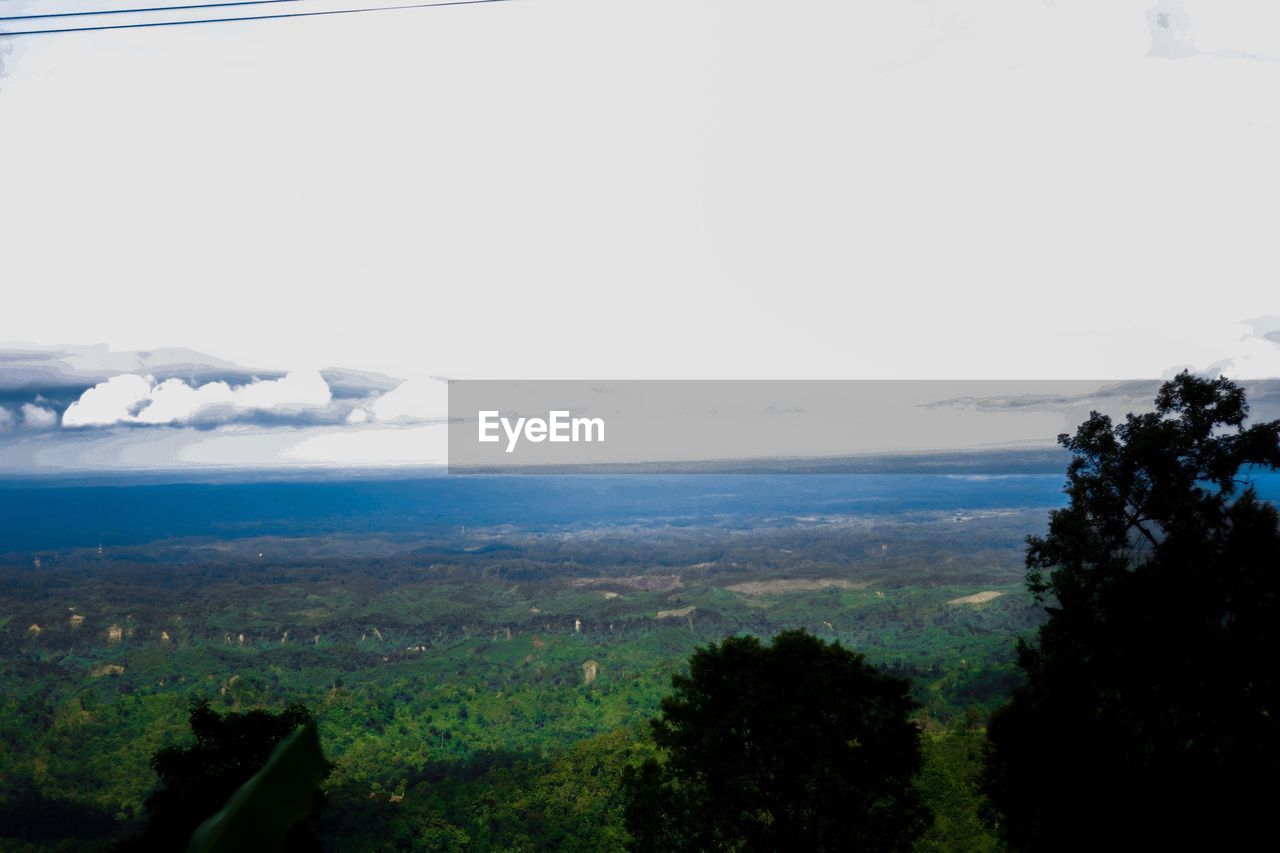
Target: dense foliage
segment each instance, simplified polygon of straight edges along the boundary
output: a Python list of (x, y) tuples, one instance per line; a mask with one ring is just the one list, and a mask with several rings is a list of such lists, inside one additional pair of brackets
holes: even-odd
[(1027, 557), (1029, 586), (1048, 606), (1049, 620), (1019, 656), (1028, 681), (990, 724), (989, 795), (1002, 814), (1002, 829), (1018, 850), (1079, 849), (1105, 837), (1116, 847), (1223, 849), (1268, 832), (1280, 771), (1280, 689), (1275, 662), (1280, 654), (1280, 530), (1275, 506), (1258, 499), (1249, 480), (1254, 469), (1280, 467), (1280, 421), (1243, 426), (1248, 411), (1243, 391), (1228, 380), (1206, 381), (1184, 373), (1161, 388), (1154, 411), (1115, 424), (1095, 412), (1074, 434), (1060, 439), (1074, 456), (1069, 468), (1068, 507), (1052, 512), (1047, 536), (1031, 539)]
[[(146, 799), (148, 821), (144, 832), (124, 849), (151, 850), (181, 850), (200, 824), (222, 808), (232, 794), (262, 768), (280, 742), (303, 726), (313, 722), (310, 713), (300, 705), (292, 705), (277, 713), (259, 709), (221, 714), (212, 709), (207, 701), (200, 701), (189, 713), (189, 724), (195, 743), (167, 746), (157, 751), (150, 762), (159, 780), (158, 788)], [(289, 835), (286, 850), (297, 851), (319, 848), (314, 834), (303, 824)]]
[(652, 721), (653, 739), (664, 754), (628, 774), (627, 822), (636, 849), (647, 851), (713, 850), (906, 851), (926, 827), (927, 814), (913, 782), (922, 765), (919, 727), (909, 718), (915, 707), (907, 682), (869, 667), (862, 656), (801, 631), (784, 631), (767, 646), (754, 637), (733, 637), (697, 650), (690, 659), (689, 673), (673, 676), (673, 692), (661, 701), (661, 715)]
[(659, 702), (696, 647), (734, 635), (769, 636), (794, 627), (846, 645), (896, 676), (911, 679), (925, 735), (925, 778), (944, 803), (923, 842), (938, 850), (971, 833), (978, 805), (973, 793), (974, 766), (954, 746), (974, 739), (949, 732), (1000, 703), (1014, 682), (1013, 636), (1035, 624), (1036, 612), (1017, 592), (1022, 533), (1044, 515), (1000, 510), (955, 520), (952, 513), (881, 518), (874, 525), (841, 516), (717, 528), (696, 526), (542, 531), (472, 529), (405, 545), (374, 540), (266, 540), (177, 543), (83, 554), (42, 553), (43, 565), (0, 566), (0, 847), (81, 850), (146, 823), (145, 801), (158, 782), (148, 760), (158, 749), (189, 744), (188, 709), (202, 699), (219, 714), (306, 704), (318, 723), (324, 751), (335, 764), (315, 832), (329, 849), (618, 850), (625, 845), (620, 774), (654, 752), (644, 721), (658, 712)]
[(190, 837), (185, 853), (239, 853), (246, 850), (284, 851), (318, 848), (315, 837), (306, 823), (323, 801), (319, 786), (332, 769), (332, 764), (324, 757), (315, 721), (309, 721), (279, 742), (261, 769), (233, 792), (219, 811), (204, 820)]

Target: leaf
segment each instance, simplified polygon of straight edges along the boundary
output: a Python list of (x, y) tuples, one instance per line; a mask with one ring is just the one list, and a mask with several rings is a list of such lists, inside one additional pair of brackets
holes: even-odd
[(329, 765), (321, 749), (315, 724), (308, 723), (279, 743), (262, 769), (235, 791), (223, 809), (203, 822), (196, 830), (187, 846), (187, 853), (215, 853), (250, 850), (280, 850), (290, 828), (311, 811), (319, 784), (328, 773)]

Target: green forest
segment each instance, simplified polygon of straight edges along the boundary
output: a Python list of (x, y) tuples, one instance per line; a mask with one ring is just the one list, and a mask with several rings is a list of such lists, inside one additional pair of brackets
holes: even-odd
[[(303, 704), (314, 714), (334, 770), (326, 783), (329, 806), (322, 819), (336, 846), (356, 849), (431, 849), (466, 839), (478, 849), (598, 849), (623, 844), (617, 779), (623, 767), (651, 750), (643, 727), (696, 646), (742, 632), (766, 637), (797, 626), (864, 652), (888, 670), (912, 678), (937, 765), (929, 770), (962, 812), (975, 807), (955, 794), (967, 786), (965, 740), (1016, 681), (1013, 638), (1035, 624), (1036, 610), (1004, 566), (975, 554), (948, 576), (893, 583), (878, 557), (821, 572), (663, 567), (651, 574), (581, 574), (566, 579), (541, 576), (551, 567), (505, 552), (501, 559), (479, 555), (468, 566), (381, 562), (269, 567), (248, 573), (236, 566), (116, 564), (44, 569), (39, 593), (7, 585), (0, 769), (7, 780), (4, 796), (34, 798), (50, 815), (47, 832), (65, 833), (69, 816), (83, 822), (84, 838), (144, 820), (144, 801), (157, 782), (148, 760), (159, 748), (184, 741), (189, 707), (199, 699), (227, 712)], [(911, 526), (950, 532), (950, 519), (920, 520)], [(991, 601), (962, 599), (999, 592)]]
[[(787, 812), (785, 792), (745, 817), (728, 794), (713, 783), (720, 754), (688, 741), (690, 731), (705, 735), (748, 704), (778, 725), (871, 748), (886, 731), (904, 739), (901, 761), (869, 781), (836, 764), (790, 770), (807, 803), (831, 803), (830, 814), (857, 813), (847, 798), (862, 785), (872, 799), (856, 844), (838, 821), (805, 849), (1067, 850), (1115, 820), (1135, 833), (1196, 839), (1227, 814), (1243, 833), (1272, 789), (1240, 782), (1277, 767), (1276, 593), (1280, 548), (1274, 507), (1253, 495), (1249, 471), (1280, 466), (1280, 424), (1243, 425), (1247, 404), (1237, 387), (1183, 376), (1163, 389), (1155, 413), (1114, 424), (1098, 415), (1061, 441), (1073, 453), (1065, 508), (988, 510), (961, 519), (940, 511), (730, 527), (586, 527), (548, 532), (510, 525), (411, 542), (362, 537), (174, 542), (47, 555), (0, 568), (0, 847), (16, 850), (164, 849), (153, 837), (162, 812), (185, 809), (183, 833), (223, 805), (176, 794), (184, 750), (209, 749), (209, 767), (226, 758), (199, 731), (250, 725), (259, 750), (224, 768), (225, 779), (241, 784), (288, 734), (313, 719), (326, 764), (315, 805), (289, 837), (289, 850), (457, 850), (781, 849), (777, 827), (818, 824), (827, 812)], [(747, 657), (724, 712), (681, 727), (674, 722), (732, 649)], [(866, 717), (826, 708), (831, 698), (874, 690), (895, 698), (889, 718), (853, 738), (839, 734)], [(813, 672), (812, 681), (768, 680), (769, 655), (799, 641), (802, 648), (785, 672)], [(747, 716), (731, 733), (766, 758), (765, 724)], [(882, 777), (894, 777), (894, 796), (877, 794)], [(1173, 804), (1187, 811), (1152, 830)]]

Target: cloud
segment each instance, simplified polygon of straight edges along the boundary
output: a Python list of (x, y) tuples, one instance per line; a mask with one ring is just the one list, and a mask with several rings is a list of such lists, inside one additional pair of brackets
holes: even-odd
[(308, 431), (300, 441), (280, 451), (278, 461), (283, 464), (333, 466), (440, 466), (448, 464), (448, 430), (444, 422), (409, 426), (373, 426), (360, 429), (333, 429)]
[(256, 413), (294, 415), (328, 406), (332, 399), (331, 389), (318, 371), (297, 371), (273, 380), (255, 380), (237, 386), (221, 380), (192, 386), (178, 377), (156, 383), (152, 377), (127, 374), (115, 376), (88, 389), (65, 412), (62, 423), (67, 427), (105, 426), (117, 424), (168, 425), (223, 422), (242, 419)]
[(12, 411), (4, 407), (0, 407), (0, 432), (8, 431), (14, 426), (15, 417)]
[(180, 379), (168, 379), (149, 389), (144, 405), (133, 418), (134, 422), (150, 424), (182, 423), (197, 418), (203, 413), (211, 410), (235, 408), (236, 392), (227, 382), (218, 381), (192, 387)]
[(102, 426), (130, 420), (152, 389), (152, 379), (134, 374), (120, 374), (85, 390), (78, 400), (69, 406), (63, 416), (63, 425), (67, 427)]
[[(1235, 340), (1225, 341), (1216, 348), (1224, 355), (1201, 369), (1191, 363), (1171, 367), (1164, 372), (1164, 378), (1170, 378), (1184, 368), (1202, 376), (1215, 376), (1222, 375), (1235, 380), (1280, 378), (1280, 316), (1263, 316), (1245, 320), (1228, 334)], [(1238, 331), (1241, 325), (1245, 328), (1243, 332)]]
[(377, 420), (386, 423), (408, 423), (447, 418), (448, 414), (447, 382), (436, 379), (410, 379), (376, 399), (369, 408), (373, 417)]
[(1158, 0), (1147, 11), (1146, 16), (1151, 37), (1149, 56), (1166, 59), (1184, 59), (1202, 56), (1268, 62), (1280, 61), (1275, 36), (1276, 11), (1267, 8), (1249, 9), (1245, 15), (1237, 4), (1204, 1), (1191, 3), (1195, 7), (1196, 29), (1193, 35), (1191, 17), (1186, 8), (1188, 0)]
[(134, 420), (138, 423), (155, 424), (188, 423), (203, 420), (227, 420), (248, 412), (296, 413), (303, 410), (325, 406), (331, 401), (331, 393), (328, 385), (317, 371), (292, 372), (277, 380), (258, 381), (238, 386), (219, 381), (193, 387), (178, 379), (170, 379), (156, 385)]
[(54, 427), (57, 423), (57, 414), (54, 410), (32, 403), (26, 403), (21, 408), (23, 422), (24, 426), (33, 429), (48, 429)]
[(302, 408), (327, 405), (331, 399), (330, 388), (319, 371), (300, 371), (289, 373), (279, 380), (256, 382), (236, 388), (236, 407), (253, 410)]
[(47, 345), (32, 343), (0, 342), (0, 390), (47, 386), (52, 388), (87, 387), (122, 374), (135, 374), (163, 380), (176, 377), (199, 383), (217, 380), (245, 383), (263, 375), (277, 376), (281, 374), (246, 368), (225, 360), (183, 348), (162, 348), (144, 351), (114, 350), (106, 345)]
[(1273, 343), (1280, 347), (1280, 316), (1268, 315), (1243, 321), (1251, 330), (1245, 337), (1256, 337)]
[(1170, 59), (1178, 59), (1196, 56), (1199, 52), (1195, 46), (1190, 35), (1191, 23), (1181, 0), (1157, 0), (1156, 4), (1147, 11), (1147, 19), (1152, 39), (1149, 56)]

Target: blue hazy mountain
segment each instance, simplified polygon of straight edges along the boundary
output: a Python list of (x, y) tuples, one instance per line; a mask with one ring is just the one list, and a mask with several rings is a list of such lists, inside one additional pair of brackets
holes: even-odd
[(425, 477), (407, 479), (163, 484), (12, 484), (0, 486), (0, 551), (82, 548), (103, 544), (135, 544), (171, 537), (308, 536), (330, 534), (410, 534), (449, 527), (512, 524), (527, 528), (606, 523), (693, 524), (717, 519), (744, 522), (771, 514), (889, 514), (915, 510), (959, 511), (1001, 507), (1019, 508), (1060, 505), (1062, 476), (831, 475), (815, 476), (768, 475)]
[(728, 474), (724, 475), (436, 476), (410, 478), (181, 483), (113, 482), (33, 482), (0, 484), (0, 552), (137, 544), (166, 538), (199, 537), (292, 536), (437, 533), (452, 527), (482, 527), (509, 524), (531, 529), (576, 525), (625, 524), (751, 524), (765, 517), (792, 515), (885, 515), (914, 511), (960, 512), (985, 509), (1047, 507), (1062, 504), (1062, 475), (768, 475)]

